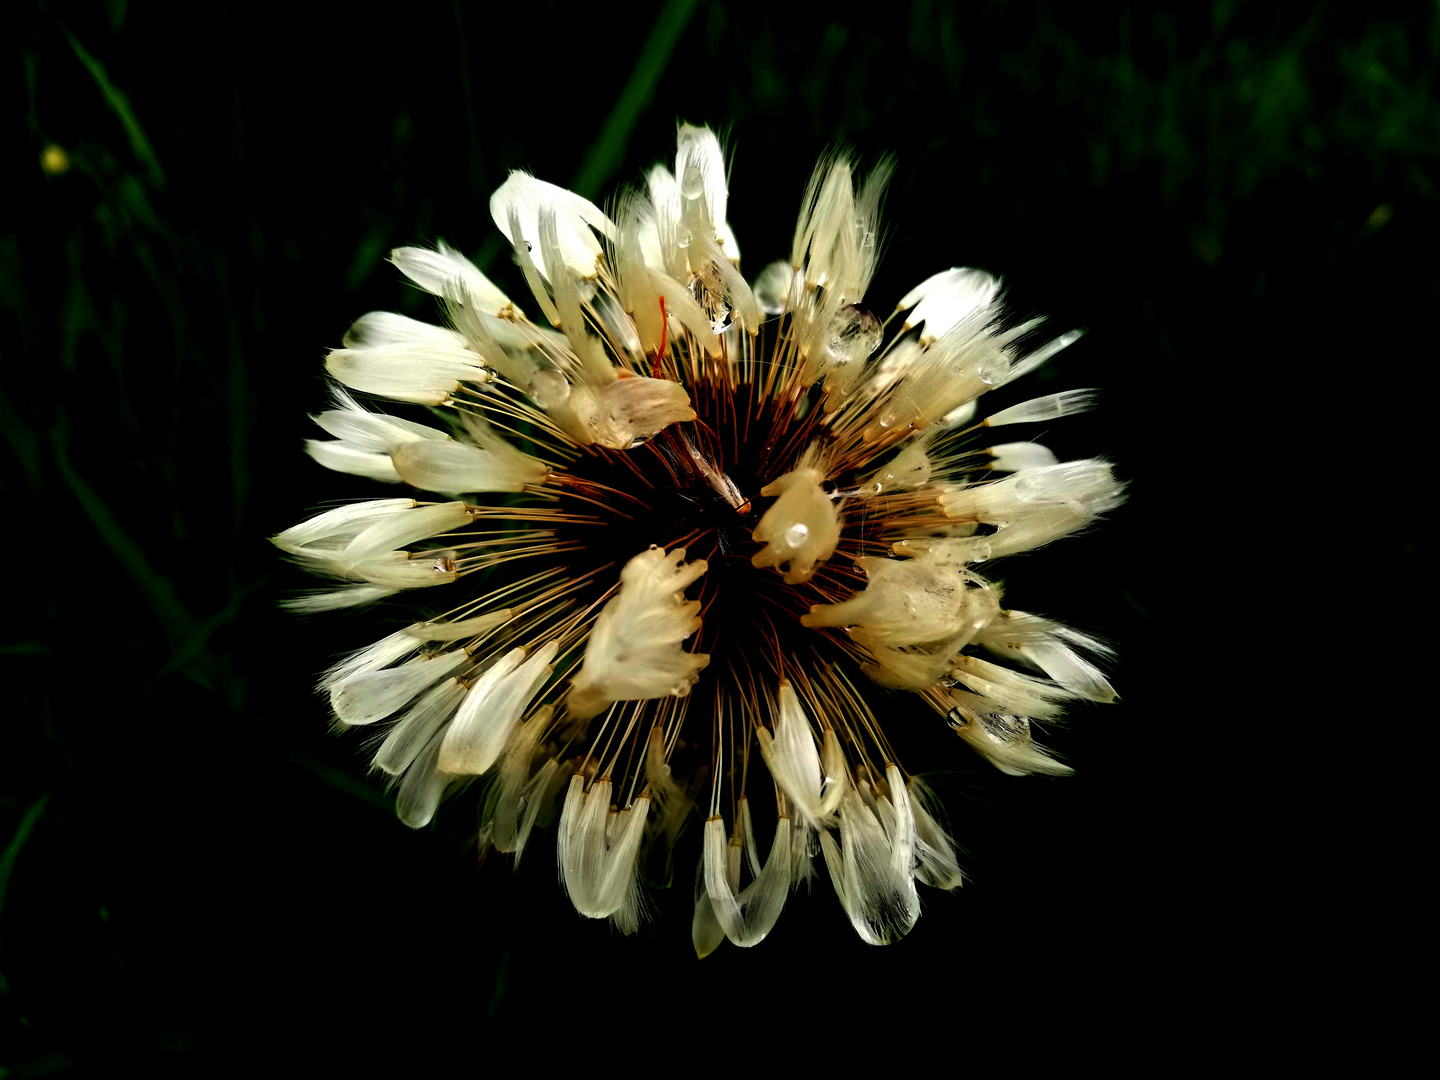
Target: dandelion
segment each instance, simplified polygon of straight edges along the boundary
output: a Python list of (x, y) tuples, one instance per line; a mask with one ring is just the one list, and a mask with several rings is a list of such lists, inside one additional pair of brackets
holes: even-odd
[[(642, 918), (645, 886), (670, 883), (674, 845), (689, 821), (704, 820), (691, 933), (697, 953), (764, 940), (795, 889), (824, 870), (858, 935), (877, 945), (904, 936), (920, 913), (918, 886), (953, 890), (963, 878), (938, 804), (900, 758), (882, 720), (947, 727), (1006, 774), (1069, 772), (1034, 739), (1034, 728), (1078, 700), (1111, 701), (1100, 642), (1048, 618), (1006, 608), (984, 565), (1082, 530), (1121, 500), (1121, 485), (1103, 460), (1061, 461), (1034, 441), (995, 442), (989, 431), (1053, 420), (1091, 407), (1090, 390), (1050, 394), (983, 416), (979, 401), (1076, 340), (1006, 319), (996, 278), (964, 267), (935, 274), (905, 296), (884, 324), (865, 304), (879, 249), (879, 210), (888, 164), (858, 179), (843, 154), (823, 159), (804, 194), (790, 254), (747, 283), (728, 221), (724, 153), (710, 130), (681, 126), (674, 171), (659, 165), (608, 214), (580, 197), (517, 171), (489, 203), (530, 294), (523, 309), (454, 249), (400, 248), (390, 260), (444, 309), (443, 327), (381, 312), (361, 317), (325, 363), (337, 386), (307, 451), (326, 468), (416, 490), (415, 494), (340, 505), (273, 538), (296, 562), (338, 585), (292, 602), (300, 611), (340, 611), (411, 592), (436, 615), (400, 628), (337, 664), (320, 681), (339, 726), (368, 732), (407, 826), (428, 824), (446, 794), (481, 780), (481, 845), (521, 857), (553, 823), (561, 878), (578, 912), (633, 932)], [(411, 404), (423, 421), (372, 410), (355, 393)]]

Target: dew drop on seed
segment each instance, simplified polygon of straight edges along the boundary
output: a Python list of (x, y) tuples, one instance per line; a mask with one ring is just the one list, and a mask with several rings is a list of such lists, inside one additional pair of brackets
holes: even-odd
[(1046, 494), (1044, 484), (1032, 477), (1021, 475), (1015, 480), (1014, 492), (1017, 498), (1028, 502), (1043, 501)]
[(763, 313), (771, 316), (778, 315), (783, 312), (793, 272), (789, 264), (782, 259), (768, 265), (755, 279), (752, 288), (757, 303)]
[(839, 311), (831, 321), (827, 329), (826, 350), (835, 363), (846, 364), (867, 359), (879, 347), (883, 334), (881, 324), (877, 317), (867, 309), (857, 305), (848, 305)]
[(704, 183), (699, 169), (692, 165), (686, 167), (681, 185), (681, 194), (688, 200), (695, 200), (704, 193)]
[(801, 522), (787, 528), (784, 534), (784, 540), (787, 547), (794, 548), (799, 548), (805, 543), (809, 535), (809, 528)]
[(570, 389), (568, 382), (560, 372), (551, 369), (537, 372), (532, 379), (531, 395), (544, 409), (564, 403), (569, 397)]
[(1009, 360), (1005, 355), (981, 363), (977, 371), (978, 378), (987, 386), (993, 386), (1002, 381), (1009, 369)]

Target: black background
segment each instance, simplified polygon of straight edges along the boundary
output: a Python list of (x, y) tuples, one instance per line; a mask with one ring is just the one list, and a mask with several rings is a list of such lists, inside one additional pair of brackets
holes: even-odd
[[(111, 3), (17, 7), (5, 47), (10, 194), (0, 241), (9, 622), (0, 645), (8, 712), (0, 773), (0, 1077), (93, 1069), (211, 1075), (248, 1061), (403, 1061), (415, 1073), (457, 1058), (470, 1068), (743, 1065), (772, 1038), (830, 1065), (865, 1047), (917, 1067), (1090, 1044), (1116, 1060), (1194, 1056), (1210, 1044), (1231, 995), (1264, 996), (1294, 975), (1270, 881), (1284, 850), (1250, 851), (1234, 836), (1250, 775), (1288, 769), (1280, 743), (1305, 724), (1253, 684), (1292, 675), (1256, 661), (1292, 634), (1277, 582), (1352, 521), (1338, 499), (1299, 495), (1359, 462), (1396, 472), (1378, 433), (1342, 429), (1343, 417), (1406, 419), (1406, 384), (1381, 384), (1428, 353), (1414, 318), (1437, 300), (1435, 9), (1221, 2), (1183, 6), (922, 2), (770, 13), (740, 5), (401, 4), (374, 20), (355, 7)], [(685, 884), (653, 898), (659, 915), (633, 940), (575, 915), (557, 882), (547, 834), (519, 870), (473, 857), (474, 801), (458, 800), (420, 834), (399, 826), (355, 743), (332, 737), (312, 677), (337, 653), (380, 636), (370, 614), (303, 621), (276, 608), (302, 581), (264, 540), (328, 499), (370, 491), (318, 468), (299, 448), (325, 398), (321, 359), (357, 315), (378, 308), (432, 318), (433, 307), (382, 260), (391, 246), (448, 239), (520, 297), (486, 210), (489, 193), (517, 166), (599, 200), (672, 152), (677, 120), (715, 125), (733, 150), (730, 213), (749, 275), (784, 254), (815, 156), (840, 142), (868, 161), (893, 152), (886, 255), (869, 297), (877, 311), (938, 269), (973, 264), (1004, 275), (1015, 310), (1090, 331), (1007, 400), (1083, 385), (1102, 388), (1102, 408), (1045, 433), (1061, 456), (1108, 455), (1131, 484), (1131, 501), (1098, 529), (1005, 567), (1009, 601), (1114, 639), (1120, 705), (1080, 710), (1050, 740), (1079, 771), (1069, 780), (1003, 778), (947, 736), (916, 769), (934, 768), (972, 879), (958, 894), (933, 895), (910, 937), (881, 951), (856, 940), (825, 882), (791, 903), (769, 941), (694, 960)], [(1411, 510), (1389, 502), (1387, 525), (1365, 541), (1370, 565), (1408, 569), (1419, 552)]]

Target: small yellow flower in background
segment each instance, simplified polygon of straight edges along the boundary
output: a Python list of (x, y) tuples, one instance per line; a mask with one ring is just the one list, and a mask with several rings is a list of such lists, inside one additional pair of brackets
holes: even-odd
[[(982, 417), (979, 398), (1031, 371), (1079, 335), (1040, 336), (1040, 321), (1008, 322), (995, 277), (963, 267), (935, 274), (902, 298), (885, 324), (864, 303), (877, 258), (885, 164), (858, 182), (844, 156), (823, 159), (804, 194), (790, 255), (747, 282), (728, 220), (725, 156), (709, 129), (681, 126), (674, 171), (659, 165), (608, 214), (576, 195), (517, 171), (489, 203), (531, 295), (533, 318), (453, 249), (401, 248), (390, 257), (408, 279), (440, 299), (444, 327), (381, 312), (362, 317), (326, 361), (337, 388), (308, 452), (327, 468), (417, 490), (417, 494), (341, 505), (273, 538), (300, 565), (341, 584), (292, 603), (300, 611), (346, 610), (414, 590), (435, 616), (398, 629), (332, 667), (321, 681), (339, 723), (376, 738), (374, 765), (396, 784), (398, 815), (412, 828), (428, 824), (446, 793), (483, 777), (481, 844), (520, 856), (552, 822), (562, 879), (578, 911), (633, 933), (642, 915), (641, 865), (665, 864), (691, 813), (705, 818), (691, 933), (697, 953), (764, 940), (793, 890), (824, 867), (857, 933), (877, 945), (903, 937), (919, 915), (917, 884), (953, 890), (962, 876), (933, 797), (899, 759), (876, 712), (914, 724), (945, 724), (1005, 773), (1069, 772), (1032, 739), (1032, 721), (1054, 720), (1069, 702), (1115, 697), (1090, 657), (1107, 654), (1097, 641), (1048, 618), (1010, 609), (979, 567), (1081, 530), (1121, 500), (1123, 487), (1103, 460), (1061, 461), (1034, 441), (993, 442), (987, 429), (1047, 422), (1090, 407), (1089, 390), (1049, 394)], [(370, 410), (352, 392), (435, 408), (428, 423)], [(768, 849), (757, 844), (750, 797), (775, 821)]]
[(42, 149), (40, 156), (40, 167), (46, 175), (58, 176), (67, 173), (71, 167), (70, 157), (63, 147), (54, 143), (47, 143)]

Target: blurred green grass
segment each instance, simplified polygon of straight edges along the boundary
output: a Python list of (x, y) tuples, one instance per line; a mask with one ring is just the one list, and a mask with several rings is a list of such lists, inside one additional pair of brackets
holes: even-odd
[[(1321, 377), (1335, 356), (1352, 375), (1382, 362), (1404, 373), (1428, 354), (1415, 317), (1436, 304), (1437, 15), (1434, 6), (1100, 5), (917, 2), (859, 15), (763, 12), (680, 0), (615, 16), (544, 2), (502, 12), (463, 4), (390, 12), (382, 23), (347, 10), (278, 32), (273, 11), (227, 3), (183, 14), (124, 4), (19, 9), (12, 37), (10, 174), (19, 185), (0, 235), (7, 557), (21, 572), (0, 657), (12, 694), (9, 746), (0, 767), (0, 1076), (124, 1062), (159, 1070), (221, 1057), (258, 993), (273, 1029), (321, 1044), (315, 1021), (344, 1025), (348, 991), (384, 996), (411, 963), (438, 980), (455, 962), (472, 971), (478, 1011), (517, 1024), (571, 949), (693, 980), (683, 936), (617, 944), (569, 915), (539, 866), (512, 890), (498, 868), (464, 869), (464, 822), (418, 837), (395, 826), (351, 746), (330, 739), (308, 684), (330, 655), (373, 637), (361, 620), (303, 624), (275, 611), (276, 597), (300, 585), (263, 541), (323, 498), (355, 494), (302, 457), (307, 412), (323, 402), (320, 357), (356, 315), (375, 308), (430, 314), (382, 261), (391, 246), (447, 238), (508, 282), (485, 204), (509, 168), (523, 167), (599, 198), (670, 154), (677, 119), (717, 125), (733, 144), (731, 216), (751, 273), (786, 249), (801, 190), (817, 152), (836, 143), (899, 157), (885, 261), (871, 295), (890, 298), (944, 265), (972, 263), (1006, 274), (1017, 305), (1092, 331), (1051, 377), (1106, 390), (1106, 410), (1056, 437), (1113, 456), (1134, 484), (1133, 504), (1103, 531), (1017, 573), (1011, 599), (1085, 621), (1120, 641), (1130, 730), (1174, 716), (1175, 661), (1205, 582), (1239, 573), (1225, 559), (1260, 511), (1215, 503), (1221, 488), (1331, 457), (1318, 426), (1289, 441), (1276, 420), (1328, 416), (1381, 395), (1373, 380)], [(1068, 742), (1089, 780), (1017, 792), (974, 770), (963, 838), (988, 874), (975, 901), (1051, 930), (1048, 891), (1097, 913), (1130, 851), (1155, 839), (1122, 812), (1138, 798), (1135, 739), (1098, 722)], [(438, 915), (482, 925), (444, 964), (383, 943)], [(837, 925), (811, 936), (789, 915), (789, 940), (705, 969), (724, 984), (802, 957)], [(1406, 568), (1419, 553), (1418, 516), (1401, 506), (1375, 557)], [(965, 914), (939, 902), (917, 931), (916, 949), (952, 948)], [(970, 939), (966, 961), (1002, 982), (1014, 958)], [(876, 977), (918, 955), (843, 954)]]

